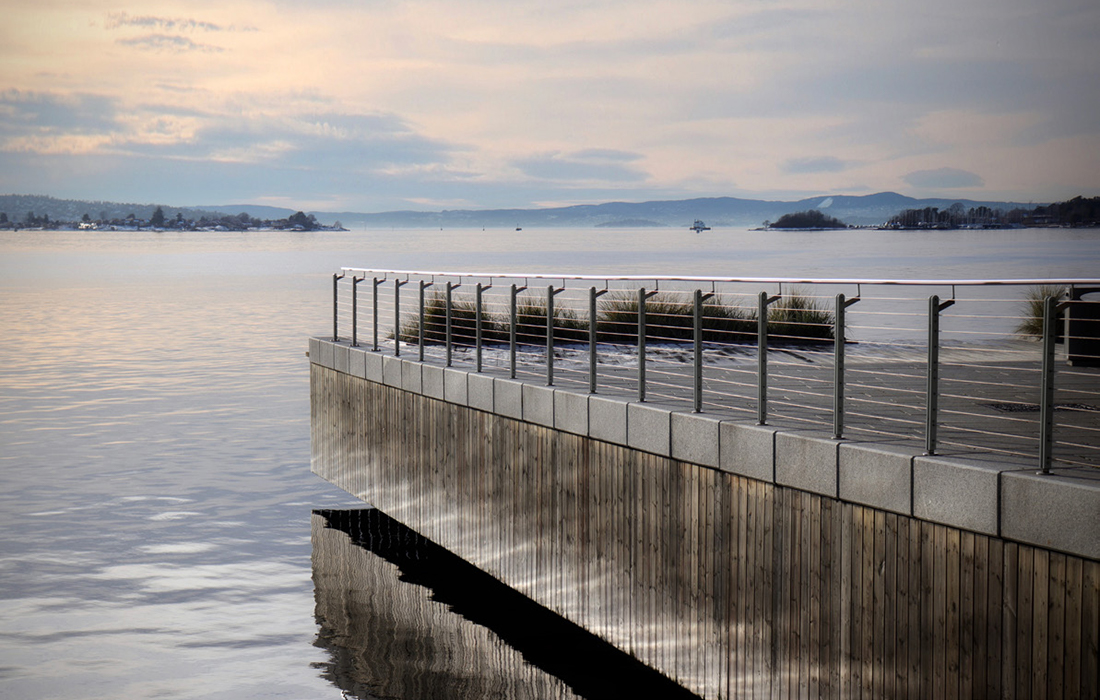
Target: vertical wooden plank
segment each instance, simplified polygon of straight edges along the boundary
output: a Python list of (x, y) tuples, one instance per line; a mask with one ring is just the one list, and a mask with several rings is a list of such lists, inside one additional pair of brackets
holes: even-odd
[(1016, 622), (1017, 630), (1016, 653), (1016, 696), (1021, 700), (1031, 698), (1031, 684), (1033, 668), (1033, 639), (1032, 635), (1033, 617), (1033, 547), (1020, 545), (1017, 554), (1017, 593)]
[(779, 662), (779, 634), (775, 627), (779, 622), (778, 603), (777, 605), (779, 584), (777, 570), (781, 565), (776, 546), (781, 540), (777, 502), (780, 489), (769, 484), (764, 487), (766, 496), (765, 501), (765, 522), (768, 530), (763, 539), (765, 546), (764, 551), (766, 595), (765, 604), (765, 624), (764, 631), (767, 637), (767, 688), (769, 697), (776, 697), (778, 688)]
[(824, 570), (822, 552), (825, 548), (822, 539), (822, 497), (812, 494), (808, 496), (810, 500), (810, 525), (809, 529), (810, 567), (809, 576), (806, 577), (806, 585), (810, 591), (810, 698), (820, 697), (822, 671), (829, 672), (824, 667), (825, 662), (823, 656), (825, 646), (822, 636), (823, 617), (822, 610), (822, 587), (825, 580), (823, 576)]
[(1082, 653), (1081, 636), (1083, 621), (1081, 598), (1083, 579), (1083, 562), (1079, 557), (1067, 556), (1066, 563), (1065, 629), (1064, 670), (1065, 695), (1067, 699), (1074, 700), (1081, 698), (1080, 674)]
[(839, 651), (840, 663), (839, 696), (843, 698), (852, 697), (853, 649), (854, 628), (852, 603), (854, 599), (853, 588), (853, 557), (854, 533), (852, 524), (854, 506), (843, 502), (840, 507), (841, 515), (838, 525), (839, 530), (838, 534), (840, 547), (840, 588), (838, 595), (840, 606), (840, 616), (838, 622), (840, 630), (840, 647)]
[(747, 675), (745, 645), (745, 605), (746, 581), (750, 576), (743, 553), (746, 547), (746, 504), (749, 493), (738, 480), (730, 493), (732, 509), (730, 515), (730, 546), (732, 555), (731, 568), (730, 606), (732, 681), (730, 692), (732, 697), (744, 697), (748, 680)]
[(846, 632), (844, 616), (845, 612), (844, 598), (848, 595), (845, 586), (848, 575), (845, 571), (844, 549), (847, 535), (845, 516), (847, 505), (840, 501), (833, 503), (833, 516), (832, 531), (833, 551), (831, 608), (833, 633), (832, 638), (834, 663), (832, 669), (832, 697), (842, 697), (844, 690), (844, 639)]
[(1018, 621), (1019, 617), (1019, 547), (1016, 543), (1006, 542), (1003, 549), (1003, 579), (1004, 583), (1002, 607), (1002, 645), (1001, 686), (1005, 700), (1015, 700), (1017, 696), (1017, 687), (1016, 676), (1018, 663), (1017, 658), (1017, 650), (1019, 639)]
[(743, 697), (753, 697), (759, 689), (758, 672), (755, 666), (757, 647), (759, 643), (760, 620), (756, 597), (758, 573), (756, 569), (759, 546), (757, 525), (758, 503), (758, 490), (756, 482), (737, 478), (737, 490), (743, 494), (745, 530), (745, 537), (740, 556), (745, 573), (745, 588), (742, 607), (743, 645), (737, 652), (741, 662), (742, 673), (744, 678), (741, 692)]
[(885, 605), (886, 596), (885, 587), (885, 553), (886, 549), (885, 516), (884, 511), (874, 510), (874, 544), (872, 573), (874, 584), (872, 602), (874, 613), (872, 617), (874, 622), (872, 629), (873, 639), (873, 662), (871, 678), (872, 697), (883, 697), (885, 692), (883, 678), (885, 667), (885, 619), (893, 613)]
[(1006, 661), (1002, 655), (1004, 631), (1003, 627), (1005, 604), (1004, 600), (1005, 586), (1004, 544), (1000, 538), (988, 538), (988, 576), (987, 635), (985, 683), (984, 697), (1002, 697), (1002, 666)]
[(1034, 653), (1034, 662), (1031, 681), (1033, 698), (1045, 698), (1049, 668), (1048, 646), (1049, 634), (1049, 571), (1050, 553), (1046, 550), (1034, 547), (1033, 620), (1032, 640)]
[(849, 632), (850, 640), (848, 650), (848, 677), (850, 685), (846, 696), (852, 698), (861, 698), (864, 685), (864, 622), (864, 558), (864, 514), (866, 508), (855, 505), (851, 507), (851, 573), (849, 615)]
[(770, 579), (771, 597), (769, 612), (771, 619), (769, 625), (771, 637), (771, 667), (772, 697), (779, 698), (784, 697), (787, 655), (787, 629), (785, 585), (787, 571), (786, 560), (787, 553), (786, 532), (786, 496), (787, 490), (779, 487), (772, 487), (771, 519), (772, 527), (772, 546), (769, 552), (771, 558), (768, 573)]
[(910, 573), (910, 517), (900, 516), (895, 519), (897, 551), (895, 572), (896, 588), (896, 604), (895, 651), (896, 655), (894, 687), (895, 697), (903, 699), (909, 697), (909, 674), (910, 652), (909, 601), (911, 584)]
[(805, 662), (808, 656), (807, 644), (808, 640), (808, 602), (802, 598), (802, 584), (806, 569), (802, 534), (804, 525), (803, 516), (803, 502), (804, 492), (789, 490), (790, 545), (788, 563), (789, 568), (787, 597), (788, 627), (790, 641), (788, 671), (790, 675), (789, 695), (793, 698), (807, 696), (806, 683)]
[(732, 612), (730, 602), (730, 591), (733, 584), (733, 557), (729, 539), (731, 515), (731, 504), (732, 494), (738, 482), (738, 478), (722, 472), (717, 479), (714, 494), (714, 508), (717, 515), (714, 533), (716, 555), (715, 560), (716, 580), (714, 613), (716, 632), (722, 653), (720, 660), (722, 667), (722, 683), (720, 690), (722, 699), (731, 698), (733, 690), (733, 669), (735, 665), (735, 651), (732, 644)]
[(897, 635), (899, 614), (897, 602), (899, 591), (897, 572), (899, 562), (897, 540), (898, 518), (895, 514), (887, 513), (884, 517), (884, 560), (883, 635), (883, 665), (881, 669), (880, 697), (898, 697), (897, 680), (899, 676)]
[(935, 524), (921, 521), (921, 599), (920, 603), (921, 613), (921, 669), (920, 698), (933, 698), (936, 689), (934, 684), (935, 672), (935, 653), (937, 645), (936, 629), (935, 586), (936, 557), (938, 552), (935, 540)]
[(819, 668), (819, 691), (821, 697), (833, 697), (837, 691), (836, 683), (839, 666), (836, 654), (837, 646), (834, 639), (836, 629), (835, 618), (838, 591), (833, 577), (836, 572), (835, 559), (838, 551), (834, 538), (834, 518), (840, 503), (832, 499), (818, 499), (820, 527), (820, 578), (817, 584), (820, 615), (819, 641), (820, 645)]
[(1063, 698), (1065, 689), (1064, 680), (1066, 637), (1065, 638), (1067, 585), (1066, 576), (1067, 572), (1066, 555), (1051, 552), (1048, 575), (1049, 585), (1048, 594), (1049, 598), (1048, 611), (1049, 626), (1048, 637), (1048, 665), (1046, 698)]
[(697, 619), (699, 627), (698, 646), (702, 662), (701, 672), (706, 680), (706, 690), (705, 697), (715, 698), (719, 696), (719, 684), (720, 673), (717, 663), (719, 647), (713, 633), (712, 616), (715, 580), (713, 524), (717, 514), (711, 501), (713, 486), (718, 474), (716, 470), (701, 470), (701, 479), (699, 487), (698, 520), (700, 544), (700, 600)]
[(961, 698), (973, 697), (973, 675), (975, 634), (974, 633), (974, 533), (963, 531), (960, 535), (959, 571), (958, 660), (958, 691)]
[(814, 574), (813, 557), (810, 534), (811, 522), (810, 514), (813, 495), (800, 491), (799, 506), (797, 512), (798, 524), (798, 543), (800, 555), (796, 561), (799, 569), (799, 577), (797, 593), (798, 599), (799, 658), (798, 670), (799, 676), (799, 697), (809, 697), (812, 678), (813, 644), (812, 630), (816, 622), (809, 583)]
[[(973, 624), (972, 681), (973, 695), (988, 696), (988, 687), (986, 677), (989, 652), (989, 631), (988, 624), (991, 617), (988, 591), (991, 577), (989, 567), (989, 543), (990, 537), (977, 534), (974, 538), (973, 563)], [(999, 617), (1000, 611), (995, 615)]]
[(875, 510), (868, 508), (862, 508), (862, 538), (861, 591), (862, 595), (861, 606), (861, 627), (860, 631), (861, 645), (861, 695), (866, 698), (874, 698), (875, 628), (878, 622), (875, 603), (877, 571), (875, 556)]
[(765, 504), (770, 487), (762, 482), (738, 478), (738, 481), (746, 491), (753, 505), (754, 519), (754, 535), (752, 543), (753, 552), (747, 565), (750, 573), (753, 602), (752, 652), (748, 662), (752, 687), (751, 698), (766, 698), (770, 681), (767, 675), (767, 664), (770, 640), (767, 622), (770, 599), (770, 591), (766, 584), (768, 572), (765, 551), (769, 549), (771, 531), (770, 523), (767, 519)]
[(909, 562), (908, 621), (909, 633), (908, 637), (909, 657), (907, 667), (907, 695), (912, 700), (919, 700), (921, 696), (921, 685), (922, 609), (921, 605), (922, 589), (922, 523), (917, 520), (909, 520)]
[(1082, 630), (1081, 639), (1082, 655), (1080, 679), (1081, 698), (1100, 698), (1100, 562), (1086, 560), (1083, 564), (1083, 579), (1081, 596), (1082, 618)]
[(640, 624), (646, 631), (643, 638), (645, 661), (652, 665), (655, 661), (654, 649), (655, 607), (653, 597), (653, 586), (654, 572), (652, 560), (656, 497), (654, 493), (656, 486), (653, 480), (653, 474), (645, 457), (640, 455), (636, 463), (643, 494), (643, 514), (639, 524), (643, 530), (642, 546), (636, 554), (641, 557), (643, 575), (642, 608), (638, 611), (641, 615)]

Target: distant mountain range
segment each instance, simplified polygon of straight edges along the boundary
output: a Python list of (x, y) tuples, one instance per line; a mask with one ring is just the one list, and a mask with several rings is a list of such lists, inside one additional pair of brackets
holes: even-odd
[[(1033, 208), (1036, 203), (1028, 203), (937, 198), (918, 199), (890, 192), (862, 196), (825, 195), (794, 201), (776, 201), (719, 197), (633, 203), (621, 202), (537, 209), (445, 210), (432, 212), (400, 211), (377, 213), (311, 211), (321, 223), (330, 225), (337, 221), (350, 228), (463, 228), (655, 226), (688, 227), (696, 219), (702, 219), (711, 227), (736, 226), (757, 226), (786, 214), (815, 209), (851, 225), (882, 224), (905, 209), (946, 208), (957, 202), (968, 208), (983, 206), (995, 209)], [(14, 220), (22, 220), (31, 210), (37, 215), (47, 214), (52, 220), (77, 221), (86, 213), (92, 218), (122, 218), (131, 213), (140, 218), (149, 218), (158, 205), (65, 200), (35, 195), (0, 195), (0, 210)], [(161, 204), (166, 216), (173, 217), (180, 211), (188, 219), (245, 213), (260, 219), (282, 219), (294, 214), (296, 210), (259, 205), (241, 204), (177, 207)]]

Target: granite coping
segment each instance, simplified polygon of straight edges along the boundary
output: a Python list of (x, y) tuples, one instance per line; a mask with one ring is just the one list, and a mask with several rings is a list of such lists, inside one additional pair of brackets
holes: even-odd
[(744, 417), (692, 412), (671, 404), (638, 401), (635, 394), (608, 388), (596, 394), (519, 379), (385, 355), (319, 338), (310, 338), (308, 354), (313, 364), (451, 403), (729, 473), (953, 527), (1100, 560), (1100, 468), (1053, 469), (1050, 474), (1036, 474), (1035, 465), (1019, 458), (973, 452), (927, 455), (916, 441), (884, 441), (838, 440), (823, 432), (749, 423)]

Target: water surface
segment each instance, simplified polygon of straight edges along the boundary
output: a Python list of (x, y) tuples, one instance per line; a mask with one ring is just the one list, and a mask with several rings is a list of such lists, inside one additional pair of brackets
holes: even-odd
[[(1095, 231), (753, 233), (740, 231), (530, 229), (514, 231), (379, 231), (317, 234), (0, 232), (0, 615), (0, 698), (337, 698), (343, 692), (324, 675), (334, 659), (318, 638), (311, 564), (311, 511), (360, 505), (310, 474), (307, 336), (329, 332), (331, 273), (345, 265), (381, 268), (692, 275), (839, 277), (1086, 277), (1100, 271), (1100, 246)], [(391, 660), (393, 674), (417, 673)]]

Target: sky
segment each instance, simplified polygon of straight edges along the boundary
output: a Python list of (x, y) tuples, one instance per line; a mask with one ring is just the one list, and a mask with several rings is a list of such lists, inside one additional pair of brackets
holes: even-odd
[(185, 206), (248, 203), (333, 212), (502, 208), (717, 196), (780, 199), (893, 191), (912, 196), (1036, 202), (1100, 195), (1100, 5), (1092, 0), (924, 0), (917, 2), (842, 0), (609, 0), (604, 2), (504, 0), (142, 0), (8, 0), (0, 28), (0, 193)]

